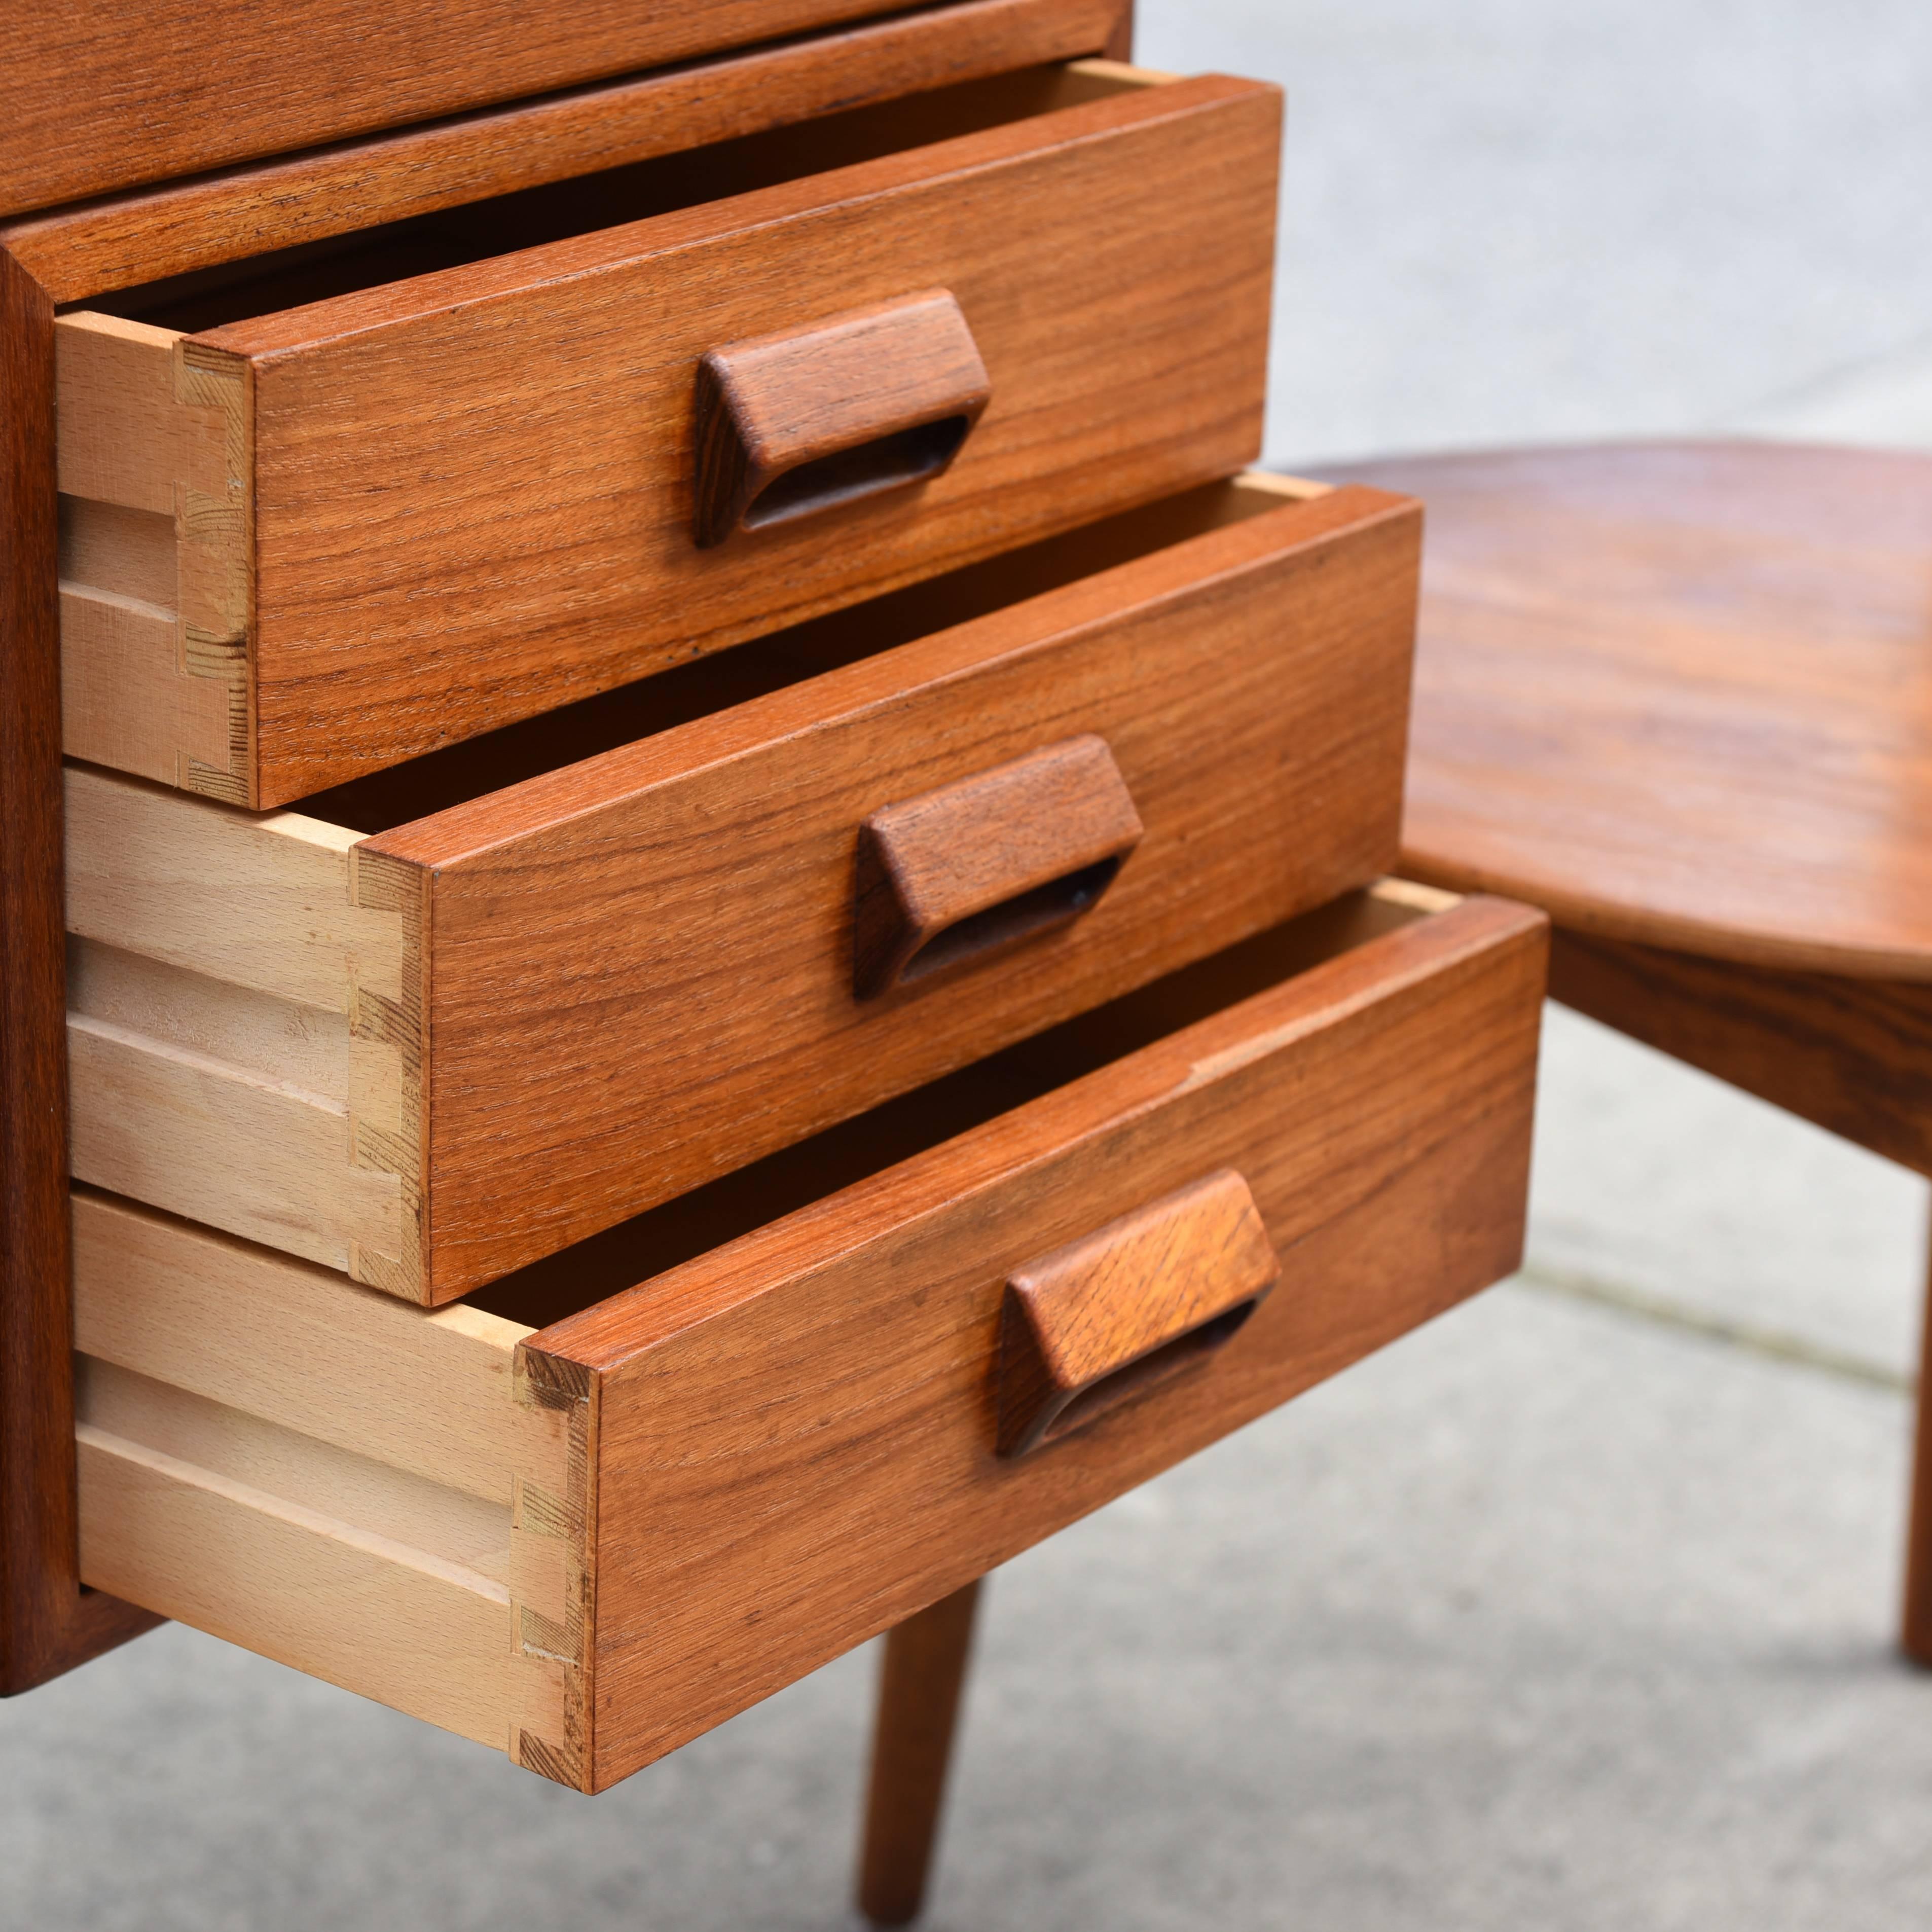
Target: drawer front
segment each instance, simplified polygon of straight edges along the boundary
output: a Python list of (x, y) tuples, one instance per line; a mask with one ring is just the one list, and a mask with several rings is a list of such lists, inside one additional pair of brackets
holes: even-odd
[[(1359, 490), (1296, 502), (1259, 477), (1196, 496), (1165, 516), (1259, 512), (1016, 604), (362, 843), (301, 821), (258, 819), (89, 772), (70, 773), (69, 928), (112, 953), (77, 952), (71, 994), (74, 1172), (82, 1178), (307, 1256), (412, 1299), (444, 1301), (959, 1065), (1363, 884), (1394, 862), (1420, 520), (1414, 505)], [(953, 954), (947, 970), (868, 975), (868, 922), (892, 897), (867, 884), (868, 838), (919, 815), (896, 885), (958, 912), (923, 959)], [(1114, 882), (1088, 904), (1083, 880), (1124, 849)], [(1106, 801), (1051, 787), (1102, 774)], [(1062, 922), (1028, 929), (1043, 896)]]
[[(272, 154), (218, 173), (172, 178), (159, 186), (0, 219), (0, 242), (58, 304), (98, 303), (104, 295), (223, 266), (272, 246), (283, 250), (668, 154), (682, 154), (786, 125), (1048, 63), (1078, 59), (1113, 46), (1129, 22), (1129, 0), (944, 0), (940, 4), (867, 16), (835, 28), (640, 71), (430, 122), (414, 122), (350, 141)], [(193, 136), (229, 128), (225, 119), (185, 123)], [(68, 130), (76, 125), (70, 85), (59, 98)], [(117, 154), (124, 154), (125, 125), (116, 128)]]
[[(550, 1272), (579, 1300), (614, 1267), (643, 1283), (536, 1333), (500, 1311), (412, 1309), (262, 1249), (83, 1190), (75, 1198), (82, 1570), (86, 1581), (504, 1749), (533, 1771), (588, 1790), (604, 1787), (1509, 1272), (1520, 1254), (1546, 926), (1525, 908), (1384, 887), (1050, 1036), (1024, 1079), (1040, 1096), (1002, 1112), (995, 1070), (965, 1130), (896, 1166), (892, 1122), (786, 1157), (834, 1180), (813, 1205), (758, 1226), (798, 1177), (754, 1175), (696, 1216), (737, 1238), (655, 1275), (647, 1257), (694, 1232), (645, 1232), (625, 1252)], [(1044, 1364), (1078, 1394), (1045, 1428), (1014, 1427)], [(1021, 1305), (1045, 1348), (1016, 1347)]]
[[(580, 1388), (592, 1421), (595, 1515), (585, 1568), (596, 1585), (586, 1644), (589, 1784), (604, 1786), (1510, 1271), (1520, 1260), (1545, 945), (1541, 916), (1497, 902), (1475, 902), (1383, 938), (925, 1156), (541, 1334), (524, 1348), (552, 1387)], [(1000, 1456), (997, 1372), (1009, 1282), (1052, 1253), (1227, 1169), (1245, 1183), (1280, 1264), (1280, 1280), (1232, 1338), (1190, 1371), (1024, 1456)]]
[[(76, 315), (61, 322), (61, 484), (69, 500), (64, 634), (70, 754), (257, 807), (279, 803), (743, 639), (1236, 469), (1258, 451), (1267, 344), (1280, 105), (1274, 89), (1218, 78), (1148, 86), (1102, 66), (1024, 85), (1102, 97), (749, 194), (180, 338), (146, 325)], [(783, 338), (807, 370), (854, 316), (944, 296), (983, 367), (988, 400), (950, 467), (925, 481), (796, 518), (698, 542), (698, 371), (715, 354), (742, 369), (747, 345)], [(797, 376), (763, 388), (754, 440), (794, 459), (824, 429), (828, 399)], [(908, 364), (896, 352), (858, 413), (888, 424)], [(962, 352), (914, 344), (951, 369)]]
[(891, 0), (594, 0), (566, 8), (533, 9), (504, 0), (467, 0), (462, 7), (417, 4), (374, 13), (358, 0), (280, 0), (274, 8), (207, 7), (159, 11), (136, 0), (87, 0), (87, 4), (20, 7), (0, 24), (0, 108), (13, 138), (0, 176), (0, 214), (35, 208), (296, 148), (892, 10)]

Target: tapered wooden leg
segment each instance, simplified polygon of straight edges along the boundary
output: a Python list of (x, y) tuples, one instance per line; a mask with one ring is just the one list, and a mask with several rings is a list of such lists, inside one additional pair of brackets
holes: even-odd
[(858, 1882), (859, 1909), (875, 1924), (902, 1926), (915, 1919), (921, 1910), (938, 1833), (957, 1716), (968, 1661), (980, 1584), (976, 1580), (915, 1616), (889, 1633), (880, 1676), (869, 1788)]
[(1922, 1666), (1932, 1668), (1932, 1266), (1928, 1266), (1928, 1292), (1922, 1340), (1906, 1564), (1906, 1586), (1901, 1642), (1905, 1654)]

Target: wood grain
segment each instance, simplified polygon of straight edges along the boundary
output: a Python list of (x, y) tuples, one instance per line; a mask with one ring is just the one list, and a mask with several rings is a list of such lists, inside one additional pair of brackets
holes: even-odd
[(1280, 1264), (1244, 1178), (1224, 1168), (1016, 1268), (1007, 1278), (999, 1351), (998, 1448), (1001, 1455), (1021, 1455), (1093, 1423), (1121, 1401), (1146, 1394), (1174, 1375), (1204, 1365), (1214, 1351), (1231, 1340), (1280, 1276)]
[(1552, 942), (1551, 997), (1630, 1036), (1922, 1174), (1932, 1175), (1932, 986), (1919, 982), (1785, 972), (1558, 930)]
[(252, 696), (246, 662), (253, 596), (250, 374), (241, 360), (200, 348), (172, 332), (112, 316), (86, 314), (63, 317), (56, 326), (58, 459), (62, 517), (61, 634), (64, 751), (216, 798), (245, 798), (253, 766)]
[(214, 1634), (475, 1740), (505, 1749), (518, 1700), (508, 1588), (494, 1580), (313, 1509), (88, 1424), (79, 1425), (82, 1573), (94, 1582)]
[[(436, 1564), (468, 1571), (507, 1591), (511, 1563), (511, 1514), (507, 1500), (488, 1498), (350, 1451), (111, 1363), (82, 1355), (76, 1360), (76, 1418), (78, 1424), (151, 1448), (228, 1481), (268, 1492), (285, 1502), (356, 1527), (364, 1534), (413, 1550)], [(506, 1379), (502, 1400), (510, 1409)]]
[(69, 1083), (76, 1126), (70, 1160), (77, 1177), (303, 1256), (413, 1300), (422, 1297), (424, 1172), (422, 874), (356, 852), (354, 834), (296, 813), (245, 814), (108, 772), (71, 764), (67, 770)]
[(61, 502), (60, 572), (63, 582), (89, 586), (112, 584), (113, 595), (131, 603), (170, 608), (177, 600), (176, 538), (171, 515), (66, 496)]
[[(1394, 855), (1418, 524), (1414, 506), (1360, 490), (1300, 502), (1236, 482), (1132, 520), (1128, 532), (1082, 533), (1057, 560), (1026, 553), (898, 614), (914, 640), (371, 838), (298, 814), (248, 814), (103, 772), (71, 769), (71, 926), (88, 940), (273, 998), (261, 1021), (305, 1054), (352, 1014), (349, 1086), (236, 1046), (184, 995), (166, 1025), (123, 1006), (77, 1010), (74, 1071), (84, 1178), (423, 1299), (445, 1300), (850, 1114), (1374, 878)], [(1089, 733), (1103, 736), (1147, 832), (1120, 882), (1077, 925), (871, 1000), (854, 1000), (856, 841), (868, 817)], [(976, 608), (988, 614), (923, 635), (926, 625)], [(820, 662), (801, 638), (794, 674)]]
[(350, 1037), (347, 1015), (294, 1006), (285, 1000), (180, 969), (142, 954), (105, 946), (70, 934), (68, 950), (68, 1014), (106, 1023), (120, 1034), (140, 1035), (239, 1069), (346, 1108), (350, 1097)]
[(1903, 454), (1757, 444), (1648, 444), (1352, 465), (1347, 474), (1422, 495), (1429, 514), (1404, 866), (1460, 889), (1505, 891), (1544, 906), (1569, 931), (1784, 971), (1894, 980), (1932, 980), (1932, 843), (1919, 835), (1932, 808), (1932, 459)]
[(860, 1911), (876, 1925), (910, 1924), (922, 1910), (938, 1832), (957, 1719), (968, 1669), (981, 1583), (976, 1579), (894, 1627), (886, 1636), (880, 1667), (866, 1818), (856, 1898)]
[(342, 1102), (94, 1014), (71, 1012), (67, 1023), (74, 1177), (148, 1202), (350, 1274), (362, 1256), (404, 1252), (404, 1210), (398, 1175), (357, 1167), (350, 1110)]
[[(428, 883), (429, 1297), (451, 1297), (1192, 958), (1361, 884), (1390, 863), (1398, 801), (1417, 524), (1412, 506), (1340, 492), (1238, 523), (981, 619), (371, 840), (362, 849), (418, 867)], [(852, 998), (855, 835), (868, 813), (1088, 730), (1106, 739), (1148, 830), (1107, 898), (1074, 926), (874, 1001)]]
[(59, 666), (52, 305), (46, 292), (4, 250), (0, 250), (0, 1693), (16, 1694), (58, 1675), (151, 1626), (152, 1617), (112, 1598), (80, 1588), (74, 1496), (62, 952)]
[(854, 992), (862, 999), (874, 998), (936, 971), (951, 970), (1066, 924), (1096, 905), (1145, 831), (1105, 739), (1088, 732), (868, 814), (858, 829), (854, 934)]
[(348, 1014), (351, 984), (399, 1000), (406, 944), (402, 910), (356, 903), (354, 831), (293, 812), (256, 814), (212, 806), (109, 772), (70, 764), (65, 769), (66, 923), (70, 932), (306, 1006)]
[[(965, 1132), (898, 1165), (890, 1126), (854, 1184), (773, 1222), (768, 1186), (743, 1189), (724, 1245), (653, 1277), (647, 1216), (629, 1234), (636, 1286), (539, 1334), (491, 1312), (410, 1310), (297, 1262), (83, 1189), (75, 1199), (84, 1574), (202, 1628), (502, 1748), (543, 1775), (592, 1790), (922, 1604), (1507, 1270), (1519, 1250), (1541, 969), (1541, 922), (1520, 908), (1381, 891), (1337, 920), (1327, 909), (1232, 970), (1226, 957), (1082, 1021), (1028, 1058), (1028, 1105), (999, 1078), (978, 1088)], [(996, 1456), (991, 1394), (1004, 1278), (1036, 1256), (1234, 1156), (1296, 1286), (1270, 1300), (1214, 1364), (1016, 1463)], [(608, 1260), (571, 1271), (578, 1300), (595, 1298)], [(1322, 963), (1280, 981), (1311, 950)]]
[(516, 1405), (512, 1388), (514, 1347), (531, 1331), (520, 1324), (460, 1305), (429, 1313), (346, 1282), (340, 1275), (82, 1187), (74, 1195), (75, 1346), (83, 1354), (509, 1510), (516, 1469), (549, 1472), (549, 1487), (565, 1488), (564, 1442), (554, 1412)]
[(123, 192), (0, 223), (0, 242), (64, 303), (734, 137), (859, 106), (1100, 50), (1121, 16), (1118, 0), (957, 0), (954, 3), (544, 95), (322, 148)]
[[(1519, 1255), (1544, 948), (1539, 916), (1495, 902), (1471, 902), (1397, 929), (932, 1150), (537, 1334), (519, 1352), (590, 1376), (598, 1405), (591, 1784), (600, 1789), (1414, 1325), (1513, 1268)], [(1220, 1165), (1239, 1166), (1297, 1289), (1271, 1296), (1211, 1367), (1018, 1461), (996, 1456), (988, 1391), (1006, 1275), (1020, 1263)]]
[(710, 350), (699, 360), (694, 430), (695, 542), (709, 548), (733, 534), (825, 512), (889, 489), (911, 487), (944, 472), (984, 411), (991, 394), (986, 368), (956, 299), (941, 289)]
[[(61, 667), (64, 747), (70, 754), (172, 784), (206, 772), (227, 780), (236, 764), (234, 724), (237, 695), (245, 722), (247, 690), (231, 677), (207, 678), (184, 670), (178, 653), (178, 617), (171, 605), (154, 605), (84, 584), (62, 585), (60, 599)], [(220, 796), (230, 788), (222, 784), (208, 795)]]
[[(272, 806), (742, 640), (1233, 470), (1258, 448), (1267, 338), (1280, 102), (1274, 89), (1214, 78), (1151, 86), (1113, 70), (1013, 82), (1015, 110), (1076, 98), (1080, 104), (643, 221), (215, 328), (194, 344), (248, 363), (254, 386), (256, 622), (250, 650), (256, 739), (250, 802)], [(918, 491), (892, 491), (796, 526), (778, 525), (705, 551), (691, 542), (692, 386), (697, 360), (716, 346), (937, 286), (953, 291), (983, 353), (996, 397), (959, 461)]]
[(581, 1783), (580, 1651), (587, 1498), (587, 1414), (580, 1393), (520, 1374), (513, 1352), (529, 1330), (476, 1310), (424, 1313), (280, 1256), (83, 1189), (74, 1198), (82, 1574), (208, 1630), (500, 1749), (544, 1775)]
[(0, 212), (30, 209), (668, 62), (890, 10), (883, 0), (713, 0), (700, 8), (668, 0), (598, 0), (541, 14), (494, 0), (454, 10), (429, 0), (406, 0), (376, 16), (349, 0), (295, 0), (259, 15), (202, 1), (163, 14), (126, 0), (47, 0), (12, 12), (0, 26), (0, 112), (14, 136), (0, 180)]

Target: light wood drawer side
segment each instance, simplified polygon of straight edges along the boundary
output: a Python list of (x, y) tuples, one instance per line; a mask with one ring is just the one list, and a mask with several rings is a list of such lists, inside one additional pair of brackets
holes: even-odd
[(320, 1269), (81, 1189), (74, 1199), (82, 1580), (494, 1748), (566, 1783), (582, 1783), (584, 1599), (588, 1526), (588, 1403), (582, 1388), (532, 1383), (518, 1370), (520, 1325), (460, 1306), (430, 1314), (353, 1288)]
[(102, 314), (64, 316), (56, 327), (58, 475), (61, 496), (61, 605), (63, 740), (67, 753), (212, 797), (244, 802), (254, 784), (253, 692), (248, 661), (253, 604), (252, 377), (245, 359), (194, 343), (176, 332)]

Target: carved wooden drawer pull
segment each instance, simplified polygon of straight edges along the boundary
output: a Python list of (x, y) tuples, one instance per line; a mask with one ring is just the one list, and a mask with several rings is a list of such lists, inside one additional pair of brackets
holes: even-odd
[(1244, 1178), (1224, 1168), (1024, 1266), (1007, 1278), (999, 1363), (998, 1450), (1004, 1456), (1019, 1456), (1089, 1423), (1123, 1402), (1202, 1363), (1235, 1334), (1279, 1277), (1279, 1262)]
[(950, 466), (989, 400), (988, 373), (957, 302), (947, 290), (934, 290), (878, 307), (850, 312), (806, 328), (742, 340), (707, 353), (700, 363), (697, 387), (695, 541), (701, 548), (718, 544), (734, 532), (782, 524), (940, 475)]
[(1089, 733), (872, 814), (860, 828), (855, 916), (854, 991), (863, 1000), (1069, 922), (1096, 904), (1142, 836), (1142, 824), (1106, 742)]

